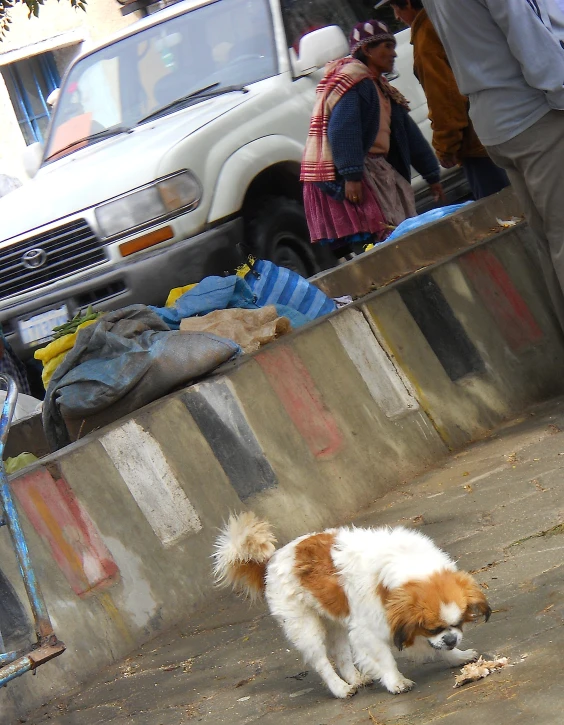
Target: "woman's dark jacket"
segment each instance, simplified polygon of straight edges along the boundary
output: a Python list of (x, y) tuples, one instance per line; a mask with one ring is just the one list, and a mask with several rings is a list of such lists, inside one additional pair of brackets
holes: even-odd
[[(335, 165), (339, 175), (346, 180), (361, 180), (363, 175), (364, 161), (378, 133), (380, 118), (380, 106), (379, 95), (374, 82), (366, 78), (346, 92), (335, 106), (329, 120), (328, 135)], [(392, 100), (391, 107), (391, 126), (390, 149), (386, 159), (407, 181), (411, 182), (411, 165), (415, 168), (430, 185), (440, 181), (440, 168), (435, 154), (405, 107)], [(320, 183), (321, 189), (325, 185)]]

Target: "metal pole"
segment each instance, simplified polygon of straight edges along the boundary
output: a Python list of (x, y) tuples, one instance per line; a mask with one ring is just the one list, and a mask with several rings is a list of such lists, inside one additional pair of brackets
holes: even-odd
[(15, 661), (19, 656), (18, 652), (14, 651), (9, 652), (0, 654), (0, 667), (5, 666), (3, 665)]
[(44, 600), (30, 559), (28, 547), (21, 527), (18, 513), (10, 489), (3, 462), (4, 450), (18, 395), (17, 387), (15, 381), (5, 373), (0, 373), (0, 381), (4, 383), (7, 389), (7, 393), (0, 420), (0, 500), (3, 510), (3, 515), (11, 535), (16, 555), (34, 618), (36, 635), (39, 643), (43, 645), (54, 633)]
[(28, 671), (32, 670), (32, 664), (28, 657), (22, 660), (18, 660), (0, 670), (0, 686), (5, 684)]

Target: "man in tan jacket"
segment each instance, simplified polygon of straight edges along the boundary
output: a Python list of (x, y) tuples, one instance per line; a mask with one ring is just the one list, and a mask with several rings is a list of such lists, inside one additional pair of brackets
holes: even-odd
[(433, 146), (442, 166), (448, 169), (460, 164), (464, 169), (474, 197), (478, 199), (500, 191), (509, 184), (506, 173), (493, 163), (476, 135), (468, 114), (468, 99), (459, 92), (454, 75), (441, 42), (420, 0), (382, 0), (375, 8), (389, 3), (398, 19), (411, 27), (411, 40), (414, 56), (414, 72), (425, 92), (433, 133)]

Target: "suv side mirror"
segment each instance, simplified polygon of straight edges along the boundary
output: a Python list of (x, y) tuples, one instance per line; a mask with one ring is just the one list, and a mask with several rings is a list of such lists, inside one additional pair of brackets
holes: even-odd
[(36, 174), (40, 166), (43, 154), (43, 147), (41, 143), (37, 142), (27, 146), (22, 155), (22, 159), (25, 171), (30, 178), (33, 178)]
[(293, 59), (295, 77), (308, 75), (323, 67), (329, 62), (345, 56), (349, 54), (349, 46), (345, 35), (339, 26), (332, 25), (311, 32), (303, 36), (299, 45), (299, 58)]

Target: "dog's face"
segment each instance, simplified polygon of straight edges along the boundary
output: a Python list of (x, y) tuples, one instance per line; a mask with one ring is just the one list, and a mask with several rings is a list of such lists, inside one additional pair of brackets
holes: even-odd
[(430, 646), (438, 650), (450, 650), (458, 646), (462, 638), (462, 628), (465, 622), (473, 621), (482, 614), (488, 620), (491, 613), (486, 597), (471, 576), (464, 572), (455, 572), (444, 570), (431, 575), (428, 579), (411, 581), (400, 587), (382, 595), (394, 643), (399, 650), (412, 645), (417, 637), (425, 637)]

